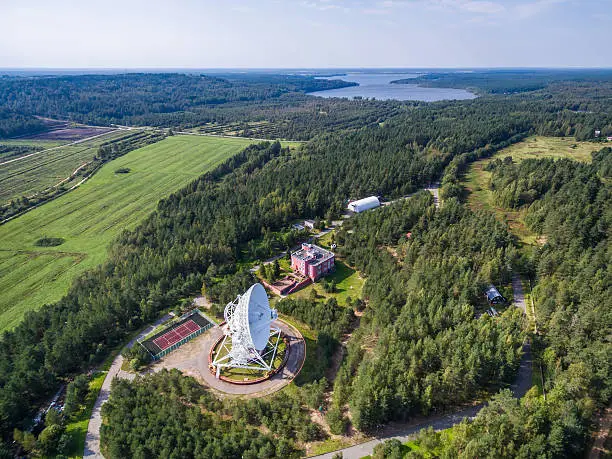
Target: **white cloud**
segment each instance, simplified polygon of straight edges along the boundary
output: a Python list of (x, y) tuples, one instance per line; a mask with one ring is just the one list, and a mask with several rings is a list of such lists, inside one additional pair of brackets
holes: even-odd
[(332, 2), (332, 0), (316, 0), (314, 1), (303, 1), (301, 4), (306, 7), (311, 8), (317, 9), (321, 11), (333, 10), (334, 9), (339, 9), (340, 5)]
[(434, 9), (448, 11), (461, 11), (469, 13), (489, 15), (495, 15), (506, 11), (506, 8), (501, 1), (493, 0), (420, 0), (421, 2)]
[(537, 15), (545, 11), (554, 6), (565, 2), (567, 0), (537, 0), (527, 3), (523, 3), (516, 6), (516, 13), (519, 18), (529, 18)]
[(505, 11), (505, 7), (501, 4), (490, 1), (470, 1), (459, 4), (459, 7), (464, 10), (475, 13), (484, 14), (497, 14)]
[(373, 15), (386, 15), (390, 13), (389, 9), (381, 8), (366, 8), (361, 10), (364, 14)]
[(241, 13), (245, 13), (245, 14), (254, 12), (254, 9), (251, 7), (244, 5), (242, 6), (236, 6), (232, 7), (232, 11), (238, 12)]

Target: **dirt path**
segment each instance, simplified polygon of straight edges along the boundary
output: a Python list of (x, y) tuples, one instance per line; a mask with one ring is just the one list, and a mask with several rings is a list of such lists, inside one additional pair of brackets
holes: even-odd
[(612, 428), (612, 408), (608, 407), (601, 413), (597, 420), (598, 428), (595, 434), (595, 440), (588, 456), (589, 459), (598, 459), (608, 457), (610, 457), (610, 451), (606, 447), (606, 442), (610, 435), (610, 431)]
[[(250, 395), (259, 397), (275, 392), (292, 381), (299, 372), (305, 358), (305, 343), (299, 331), (290, 325), (279, 321), (278, 324), (285, 334), (292, 338), (290, 360), (282, 371), (269, 380), (259, 384), (242, 386), (228, 383), (216, 379), (209, 371), (207, 357), (210, 346), (222, 332), (220, 328), (214, 327), (208, 332), (186, 344), (169, 355), (153, 366), (151, 371), (159, 371), (163, 368), (177, 368), (185, 373), (200, 379), (215, 390), (235, 395)], [(109, 399), (112, 382), (115, 377), (133, 380), (137, 375), (121, 370), (124, 358), (119, 354), (113, 362), (106, 376), (92, 412), (88, 427), (85, 444), (84, 459), (104, 459), (100, 447), (100, 429), (102, 422), (101, 409), (103, 405)], [(147, 335), (156, 327), (170, 319), (172, 316), (166, 315), (147, 328), (130, 341), (128, 346), (132, 346), (137, 340)]]

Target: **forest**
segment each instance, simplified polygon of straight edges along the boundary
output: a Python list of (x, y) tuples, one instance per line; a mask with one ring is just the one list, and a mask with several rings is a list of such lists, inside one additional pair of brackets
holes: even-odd
[[(103, 408), (105, 417), (110, 422), (102, 427), (101, 435), (106, 457), (161, 458), (171, 458), (182, 459), (198, 457), (288, 458), (301, 456), (293, 441), (297, 437), (305, 439), (321, 436), (318, 429), (308, 422), (307, 414), (301, 409), (299, 401), (291, 398), (276, 398), (270, 401), (251, 400), (248, 404), (242, 403), (222, 402), (193, 379), (183, 376), (176, 370), (162, 372), (144, 380), (140, 379), (132, 383), (118, 379), (113, 386), (113, 397)], [(258, 428), (263, 423), (271, 432), (265, 435)]]
[[(248, 243), (287, 227), (297, 218), (335, 219), (345, 207), (346, 200), (374, 194), (390, 199), (405, 196), (444, 175), (445, 205), (438, 211), (425, 193), (352, 220), (350, 230), (338, 233), (339, 251), (366, 276), (364, 314), (357, 322), (350, 309), (337, 313), (335, 307), (311, 301), (282, 307), (328, 335), (324, 348), (332, 349), (342, 334), (357, 326), (335, 385), (328, 417), (336, 432), (346, 428), (348, 406), (355, 426), (367, 431), (382, 423), (431, 412), (472, 399), (475, 392), (495, 391), (509, 382), (517, 369), (523, 335), (523, 319), (517, 311), (507, 310), (497, 319), (481, 316), (482, 287), (490, 282), (505, 282), (517, 257), (516, 242), (504, 225), (485, 213), (474, 213), (461, 204), (455, 181), (466, 164), (519, 140), (529, 134), (592, 136), (593, 129), (612, 125), (608, 99), (590, 96), (590, 92), (559, 88), (560, 93), (486, 97), (471, 101), (408, 105), (381, 124), (365, 124), (362, 128), (317, 135), (295, 152), (282, 148), (279, 142), (256, 143), (159, 203), (157, 210), (134, 230), (124, 232), (111, 247), (107, 263), (79, 278), (61, 301), (29, 314), (21, 325), (2, 336), (0, 350), (0, 433), (9, 445), (15, 427), (25, 428), (37, 407), (68, 377), (97, 365), (136, 328), (155, 319), (160, 312), (202, 289), (217, 290), (219, 299), (239, 293), (250, 276), (238, 269)], [(107, 451), (165, 457), (164, 445), (155, 442), (156, 431), (144, 425), (117, 428), (129, 412), (142, 412), (145, 420), (169, 400), (158, 392), (161, 377), (120, 383), (113, 394), (133, 400), (132, 404), (110, 402), (105, 415), (116, 420), (102, 433)], [(186, 441), (193, 449), (215, 443), (223, 435), (235, 435), (245, 451), (293, 451), (291, 444), (246, 427), (243, 432), (212, 423), (189, 405), (205, 396), (176, 388), (166, 390), (174, 400), (165, 408), (191, 426), (203, 426), (200, 433)], [(557, 291), (568, 307), (577, 307), (573, 283), (561, 288), (559, 275), (571, 269), (564, 246), (548, 249), (554, 241), (567, 242), (565, 232), (550, 237), (534, 269), (541, 277), (536, 292), (538, 299)], [(565, 228), (554, 220), (557, 190), (539, 183), (517, 193), (544, 197), (533, 202), (533, 226)], [(584, 355), (560, 339), (545, 356), (565, 361), (549, 370), (562, 373)], [(604, 264), (609, 257), (600, 233), (593, 239), (582, 239), (575, 252)], [(599, 361), (605, 348), (590, 336), (596, 329), (586, 307), (584, 312), (585, 329), (578, 337), (587, 344), (585, 356)], [(551, 300), (547, 338), (566, 334), (572, 315), (563, 316)], [(149, 449), (141, 451), (121, 432), (136, 428)], [(594, 176), (610, 169), (603, 153), (602, 160), (593, 159)], [(587, 201), (603, 193), (587, 186), (578, 193)], [(576, 105), (591, 107), (588, 114), (574, 109)], [(503, 177), (499, 175), (499, 193), (505, 195)], [(585, 276), (590, 276), (588, 259), (584, 259)], [(258, 426), (257, 419), (239, 425)], [(606, 214), (598, 224), (605, 230)], [(603, 374), (592, 380), (602, 385)], [(576, 225), (563, 230), (584, 230)], [(603, 279), (597, 287), (607, 290)]]
[[(34, 134), (38, 132), (44, 131), (46, 127), (44, 123), (33, 116), (14, 112), (6, 108), (2, 102), (0, 102), (0, 139), (5, 138), (15, 137), (27, 134)], [(0, 83), (2, 80), (0, 77)]]
[(350, 86), (355, 84), (337, 80), (316, 79), (312, 77), (284, 75), (269, 75), (264, 78), (244, 76), (230, 80), (214, 76), (178, 74), (124, 74), (120, 75), (91, 75), (40, 77), (0, 77), (0, 138), (40, 130), (43, 124), (30, 116), (37, 115), (99, 125), (120, 124), (166, 126), (178, 125), (174, 114), (180, 113), (179, 122), (193, 118), (194, 111), (199, 123), (211, 121), (205, 115), (197, 114), (198, 110), (236, 102), (245, 103), (251, 102), (272, 101), (288, 94), (298, 95), (313, 91)]
[(404, 79), (392, 81), (396, 84), (417, 84), (427, 87), (447, 87), (471, 89), (484, 94), (512, 94), (540, 90), (559, 83), (572, 85), (595, 82), (604, 85), (609, 89), (612, 82), (612, 73), (605, 69), (552, 69), (548, 70), (540, 69), (529, 70), (511, 69), (493, 69), (465, 72), (434, 72), (421, 75), (415, 79)]
[[(32, 115), (52, 117), (96, 125), (123, 124), (141, 126), (171, 127), (179, 130), (212, 126), (223, 132), (241, 131), (242, 135), (257, 138), (307, 140), (319, 135), (374, 126), (406, 113), (423, 110), (431, 115), (447, 105), (465, 105), (452, 102), (435, 103), (314, 98), (306, 92), (349, 86), (355, 83), (303, 76), (263, 73), (231, 74), (213, 75), (153, 74), (97, 75), (38, 77), (0, 77), (0, 138), (41, 131), (45, 126)], [(475, 100), (471, 102), (485, 114), (492, 103), (495, 107), (522, 105), (517, 111), (522, 113), (530, 104), (547, 105), (545, 111), (534, 105), (530, 116), (557, 114), (557, 121), (545, 127), (547, 131), (564, 130), (559, 135), (575, 135), (581, 140), (594, 138), (594, 129), (601, 130), (602, 135), (612, 135), (612, 125), (606, 105), (612, 92), (610, 72), (593, 70), (541, 71), (483, 71), (467, 73), (426, 74), (404, 82), (413, 84), (468, 88), (497, 96), (493, 99)], [(577, 132), (565, 132), (575, 114), (584, 119), (587, 129), (577, 128)], [(524, 97), (503, 98), (503, 94), (522, 93)]]
[[(540, 333), (534, 336), (534, 345), (538, 360), (543, 364), (546, 398), (534, 387), (519, 401), (508, 391), (502, 391), (471, 421), (465, 421), (454, 427), (451, 440), (431, 430), (421, 432), (416, 440), (420, 451), (410, 451), (407, 457), (542, 457), (549, 458), (584, 457), (584, 448), (588, 441), (592, 418), (597, 411), (609, 405), (611, 393), (612, 367), (609, 357), (609, 332), (612, 321), (609, 294), (612, 285), (610, 228), (612, 223), (612, 206), (610, 180), (612, 160), (612, 149), (605, 148), (594, 154), (592, 164), (584, 164), (569, 160), (526, 160), (516, 165), (510, 158), (492, 161), (489, 167), (493, 172), (491, 187), (504, 207), (526, 209), (526, 221), (530, 229), (546, 238), (546, 242), (535, 252), (528, 265), (536, 282), (534, 289), (537, 323)], [(389, 441), (373, 457), (404, 457), (403, 445)]]
[[(448, 201), (442, 210), (434, 213), (430, 206), (417, 220), (412, 202), (404, 204), (410, 211), (389, 209), (354, 220), (355, 227), (341, 247), (350, 261), (368, 276), (364, 291), (369, 303), (359, 329), (359, 336), (364, 343), (375, 341), (377, 345), (363, 356), (356, 340), (349, 350), (358, 354), (347, 359), (353, 366), (361, 359), (358, 368), (347, 368), (336, 381), (334, 402), (340, 407), (348, 400), (355, 425), (365, 431), (387, 421), (406, 419), (418, 413), (425, 414), (468, 400), (481, 390), (511, 382), (519, 363), (523, 324), (521, 314), (515, 309), (506, 310), (497, 321), (483, 313), (482, 293), (490, 283), (501, 285), (507, 283), (516, 252), (512, 238), (504, 227), (488, 215), (472, 213), (458, 204)], [(385, 233), (385, 227), (410, 231), (411, 238)], [(376, 249), (381, 246), (395, 247), (396, 255)], [(399, 211), (399, 218), (395, 219), (387, 213)], [(413, 222), (413, 226), (401, 221), (401, 217)]]

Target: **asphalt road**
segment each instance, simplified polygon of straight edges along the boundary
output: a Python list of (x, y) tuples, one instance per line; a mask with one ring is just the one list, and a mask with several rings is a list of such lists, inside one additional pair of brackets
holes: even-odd
[[(94, 406), (88, 426), (85, 443), (85, 447), (83, 459), (102, 459), (105, 457), (101, 454), (100, 445), (100, 428), (102, 423), (101, 410), (102, 406), (109, 398), (112, 381), (116, 377), (127, 379), (133, 379), (136, 375), (120, 370), (123, 363), (123, 357), (119, 354), (113, 362), (106, 376), (99, 394)], [(136, 341), (151, 331), (157, 326), (171, 318), (169, 315), (166, 315), (142, 332), (127, 345), (132, 346)]]

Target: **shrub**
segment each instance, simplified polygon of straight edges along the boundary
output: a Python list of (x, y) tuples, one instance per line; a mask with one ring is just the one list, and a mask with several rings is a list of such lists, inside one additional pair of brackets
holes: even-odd
[(62, 238), (46, 237), (42, 237), (35, 242), (35, 245), (41, 247), (49, 247), (58, 246), (64, 243), (66, 241)]

